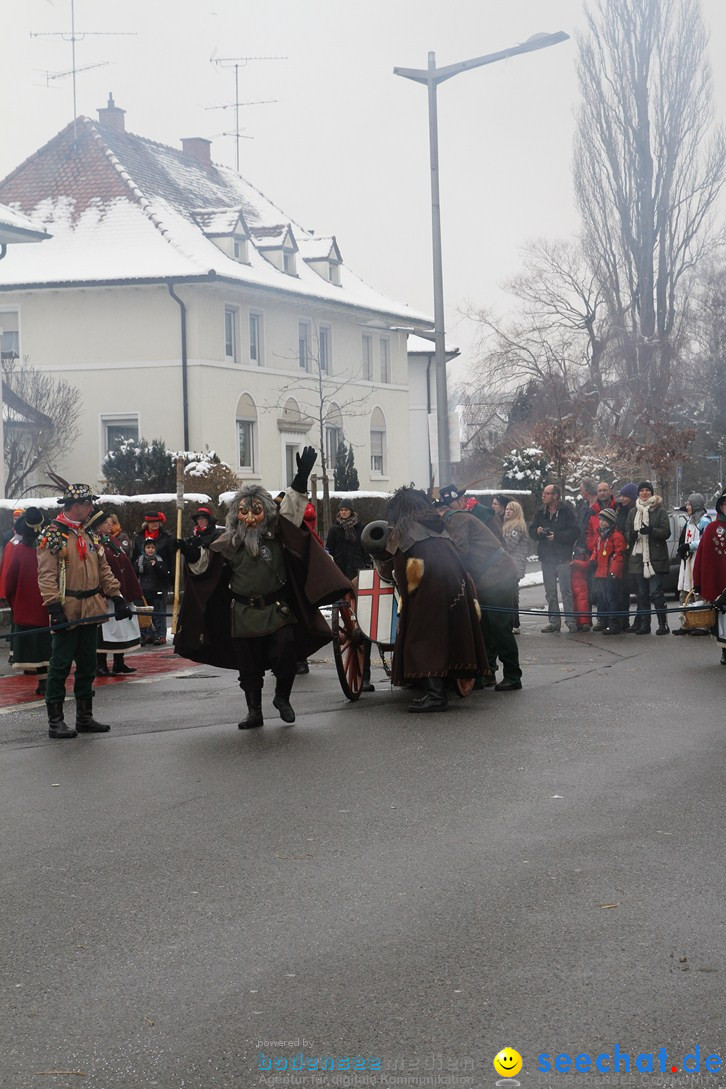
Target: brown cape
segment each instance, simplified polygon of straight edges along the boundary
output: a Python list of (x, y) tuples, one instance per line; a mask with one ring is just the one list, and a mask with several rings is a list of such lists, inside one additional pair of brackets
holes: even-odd
[[(332, 639), (332, 631), (319, 611), (319, 606), (333, 603), (352, 591), (351, 584), (309, 531), (297, 527), (283, 516), (277, 521), (277, 533), (283, 547), (287, 573), (287, 599), (298, 623), (293, 626), (298, 660), (306, 658)], [(229, 587), (229, 568), (221, 553), (211, 550), (209, 566), (204, 574), (195, 576), (185, 571), (184, 592), (174, 643), (175, 653), (191, 660), (224, 668), (237, 669), (230, 630), (231, 594)]]

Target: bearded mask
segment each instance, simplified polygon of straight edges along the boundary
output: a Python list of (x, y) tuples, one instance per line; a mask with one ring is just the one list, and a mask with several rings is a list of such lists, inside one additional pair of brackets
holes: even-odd
[(247, 529), (260, 529), (267, 517), (267, 513), (263, 504), (258, 497), (246, 497), (240, 501), (237, 516), (239, 522)]

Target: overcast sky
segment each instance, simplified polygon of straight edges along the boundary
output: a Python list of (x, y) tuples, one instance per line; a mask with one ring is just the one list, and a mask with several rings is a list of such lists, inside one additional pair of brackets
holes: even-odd
[[(431, 236), (426, 88), (392, 75), (393, 66), (426, 67), (428, 50), (435, 50), (438, 66), (507, 48), (539, 32), (576, 31), (583, 21), (584, 0), (151, 0), (76, 0), (76, 32), (132, 32), (134, 37), (88, 36), (76, 45), (76, 65), (108, 64), (78, 73), (78, 112), (94, 118), (110, 89), (126, 114), (127, 131), (178, 147), (181, 137), (200, 135), (213, 140), (213, 160), (234, 166), (235, 140), (221, 134), (234, 128), (234, 111), (205, 108), (234, 102), (234, 71), (210, 63), (212, 58), (286, 57), (282, 60), (250, 60), (239, 72), (241, 100), (277, 99), (276, 104), (249, 106), (241, 111), (246, 138), (241, 141), (240, 172), (293, 218), (320, 234), (335, 234), (345, 262), (360, 276), (391, 296), (432, 313)], [(519, 269), (521, 246), (531, 236), (562, 237), (578, 229), (571, 184), (571, 149), (577, 96), (574, 41), (460, 75), (438, 89), (444, 272), (448, 338), (468, 354), (474, 329), (457, 314), (468, 303), (503, 306), (497, 284)], [(70, 0), (3, 0), (1, 178), (72, 120), (71, 76), (48, 81), (46, 75), (71, 69), (71, 46), (59, 38), (31, 37), (31, 33), (70, 30)], [(710, 31), (718, 115), (726, 120), (726, 0), (702, 0)]]

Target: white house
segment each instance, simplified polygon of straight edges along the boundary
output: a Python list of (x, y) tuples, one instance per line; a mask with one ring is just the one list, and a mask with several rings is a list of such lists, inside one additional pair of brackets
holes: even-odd
[(244, 478), (274, 487), (292, 479), (296, 453), (305, 442), (324, 449), (332, 463), (340, 436), (353, 444), (361, 488), (385, 490), (411, 478), (408, 408), (407, 332), (430, 329), (432, 321), (370, 288), (346, 267), (335, 237), (319, 237), (292, 220), (234, 170), (212, 163), (209, 140), (185, 138), (178, 150), (126, 132), (124, 113), (110, 97), (97, 122), (84, 118), (63, 130), (0, 183), (0, 201), (31, 216), (53, 235), (42, 247), (25, 247), (0, 269), (0, 327), (13, 333), (14, 346), (31, 365), (52, 371), (78, 387), (82, 398), (82, 437), (57, 471), (72, 479), (100, 479), (103, 458), (117, 438), (162, 438), (170, 450), (212, 448)]

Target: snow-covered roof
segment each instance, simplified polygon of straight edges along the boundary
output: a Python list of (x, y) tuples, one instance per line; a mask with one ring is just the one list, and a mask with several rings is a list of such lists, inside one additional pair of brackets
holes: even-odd
[[(435, 354), (435, 344), (433, 339), (429, 339), (415, 334), (409, 334), (407, 341), (407, 351), (408, 355), (425, 355), (427, 356)], [(446, 358), (449, 360), (459, 355), (459, 349), (455, 347), (446, 345)]]
[(206, 235), (215, 236), (225, 236), (234, 234), (241, 225), (246, 235), (247, 230), (240, 208), (222, 208), (220, 209), (201, 209), (192, 211), (192, 216)]
[(309, 236), (299, 240), (300, 251), (305, 261), (319, 261), (330, 260), (340, 262), (342, 258), (334, 236)]
[[(172, 502), (176, 503), (176, 492), (164, 493), (130, 495), (104, 494), (99, 496), (99, 504), (115, 505), (119, 506), (129, 503), (140, 503), (151, 507)], [(57, 500), (57, 496), (26, 496), (21, 499), (0, 499), (0, 509), (6, 509), (13, 510), (33, 506), (45, 509), (49, 508), (57, 510), (59, 506)], [(185, 492), (183, 497), (185, 502), (198, 503), (211, 503), (211, 497), (204, 493)]]
[(37, 242), (42, 241), (50, 237), (43, 227), (26, 216), (0, 203), (0, 244)]
[(83, 118), (78, 118), (75, 143), (71, 124), (0, 183), (0, 200), (43, 224), (54, 235), (36, 256), (33, 247), (24, 247), (11, 262), (0, 264), (0, 288), (152, 281), (186, 278), (192, 280), (220, 279), (353, 307), (424, 325), (432, 324), (430, 317), (382, 295), (342, 265), (338, 285), (329, 283), (303, 261), (293, 277), (273, 265), (251, 244), (248, 265), (225, 255), (209, 237), (211, 223), (228, 227), (233, 214), (241, 214), (252, 238), (268, 245), (280, 244), (289, 229), (299, 246), (315, 237), (231, 168), (201, 160), (189, 153)]

